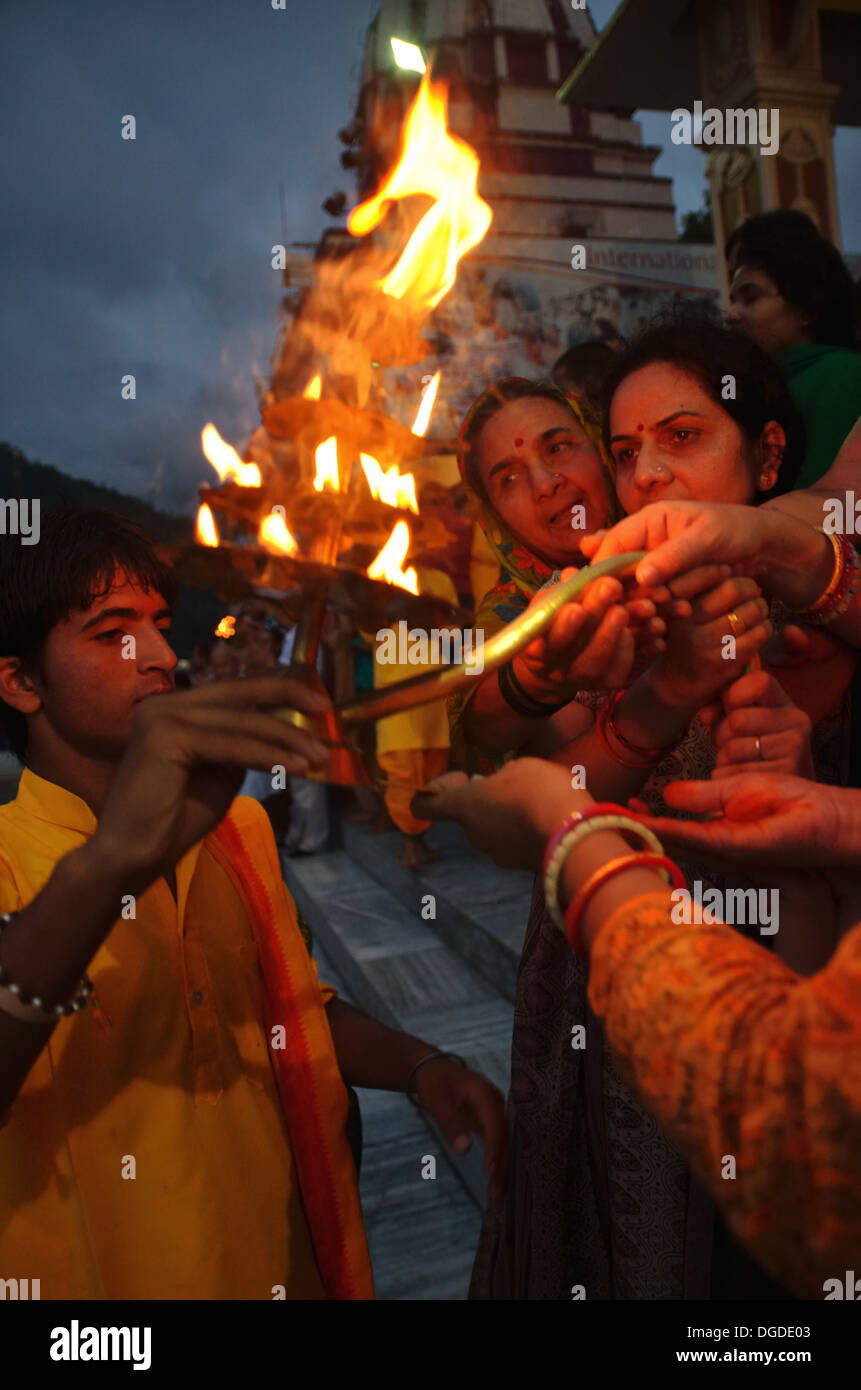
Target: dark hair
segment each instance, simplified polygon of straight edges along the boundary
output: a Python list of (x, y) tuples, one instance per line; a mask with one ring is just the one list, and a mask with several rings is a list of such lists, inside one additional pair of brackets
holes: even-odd
[[(151, 540), (138, 526), (121, 515), (99, 509), (69, 509), (42, 517), (38, 543), (28, 547), (15, 538), (4, 537), (0, 545), (0, 657), (16, 657), (23, 663), (37, 667), (43, 643), (49, 632), (74, 611), (82, 612), (110, 591), (116, 570), (123, 570), (149, 593), (159, 593), (169, 605), (174, 599), (177, 588), (170, 569), (159, 558)], [(0, 722), (12, 751), (23, 761), (27, 746), (26, 718), (0, 698)]]
[[(717, 323), (706, 310), (683, 308), (651, 322), (619, 356), (606, 380), (603, 393), (605, 442), (609, 445), (609, 410), (613, 395), (625, 378), (640, 369), (657, 362), (667, 362), (698, 379), (713, 401), (728, 413), (752, 444), (758, 441), (766, 424), (772, 420), (780, 424), (787, 438), (776, 485), (767, 493), (759, 494), (760, 501), (793, 490), (806, 451), (803, 419), (790, 396), (781, 373), (775, 362), (748, 336)], [(725, 400), (723, 392), (727, 376), (733, 378), (734, 397)]]
[(748, 219), (731, 234), (724, 249), (727, 260), (735, 256), (741, 264), (765, 271), (776, 284), (784, 299), (810, 317), (809, 331), (814, 342), (852, 348), (857, 340), (858, 294), (850, 273), (836, 247), (821, 235), (811, 218), (797, 210), (785, 209), (768, 212)]
[(552, 371), (553, 380), (562, 390), (572, 390), (584, 396), (590, 401), (598, 398), (603, 381), (615, 360), (618, 353), (605, 342), (600, 340), (591, 340), (570, 348), (554, 364)]
[(522, 399), (538, 398), (547, 399), (563, 406), (578, 424), (576, 413), (562, 390), (552, 382), (510, 377), (495, 382), (476, 398), (463, 420), (458, 438), (458, 458), (462, 476), (472, 489), (485, 501), (489, 501), (479, 470), (475, 449), (478, 436), (491, 418), (508, 403)]

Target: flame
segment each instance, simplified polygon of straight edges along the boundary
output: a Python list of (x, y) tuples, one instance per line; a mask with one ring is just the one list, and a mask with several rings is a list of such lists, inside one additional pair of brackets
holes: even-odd
[(379, 463), (373, 456), (361, 452), (360, 459), (372, 496), (390, 506), (406, 508), (417, 514), (419, 510), (416, 495), (414, 474), (408, 473), (401, 475), (395, 463), (385, 473)]
[(404, 572), (402, 565), (410, 545), (410, 533), (408, 525), (403, 521), (398, 520), (388, 540), (367, 570), (368, 576), (373, 579), (380, 579), (409, 591), (415, 595), (419, 592), (417, 571), (411, 567)]
[(303, 393), (303, 399), (318, 400), (321, 398), (322, 390), (322, 377), (317, 373), (308, 383)]
[(426, 72), (404, 123), (400, 160), (377, 194), (355, 208), (348, 219), (349, 232), (362, 237), (379, 225), (392, 201), (420, 193), (436, 200), (420, 221), (393, 270), (379, 283), (384, 292), (398, 299), (408, 296), (427, 311), (437, 305), (454, 284), (458, 260), (484, 237), (492, 221), (492, 211), (477, 192), (479, 161), (471, 146), (449, 133), (446, 126), (447, 90), (444, 84), (431, 83)]
[(225, 615), (219, 622), (214, 632), (215, 637), (226, 639), (230, 639), (235, 635), (236, 619), (234, 615)]
[(419, 437), (425, 437), (434, 408), (442, 374), (438, 371), (423, 391), (420, 405), (411, 429), (412, 433)]
[(298, 548), (297, 542), (288, 529), (283, 517), (279, 511), (273, 511), (261, 520), (258, 536), (259, 543), (271, 553), (291, 555), (297, 552)]
[(199, 544), (215, 548), (219, 546), (219, 536), (213, 513), (207, 504), (202, 503), (198, 510), (195, 529), (196, 538)]
[(338, 468), (337, 441), (333, 435), (317, 447), (315, 455), (316, 472), (313, 485), (316, 492), (321, 492), (327, 486), (337, 493), (340, 489)]
[(426, 72), (426, 65), (419, 46), (395, 37), (391, 37), (390, 42), (396, 64), (400, 69), (422, 73)]
[(213, 424), (209, 423), (204, 428), (201, 435), (201, 443), (205, 456), (215, 469), (222, 482), (233, 480), (241, 487), (260, 487), (262, 481), (260, 471), (256, 464), (243, 462), (233, 448), (224, 441)]

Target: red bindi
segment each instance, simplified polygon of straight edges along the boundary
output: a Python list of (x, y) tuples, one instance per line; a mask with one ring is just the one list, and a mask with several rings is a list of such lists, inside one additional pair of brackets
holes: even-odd
[(638, 424), (637, 428), (638, 432), (642, 432), (644, 428), (642, 424)]
[(523, 444), (523, 439), (518, 437), (514, 441), (516, 447), (521, 447)]

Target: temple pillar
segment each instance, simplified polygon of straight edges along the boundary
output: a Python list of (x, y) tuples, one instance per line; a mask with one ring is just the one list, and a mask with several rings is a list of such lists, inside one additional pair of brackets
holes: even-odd
[[(708, 155), (706, 169), (711, 195), (715, 243), (720, 250), (731, 232), (748, 216), (778, 208), (794, 208), (809, 214), (824, 236), (841, 247), (833, 158), (833, 105), (841, 89), (823, 80), (818, 15), (815, 0), (696, 0), (695, 11), (703, 107), (721, 110), (779, 110), (779, 144), (776, 154), (761, 154), (759, 143), (714, 147)], [(724, 296), (728, 292), (721, 257)]]

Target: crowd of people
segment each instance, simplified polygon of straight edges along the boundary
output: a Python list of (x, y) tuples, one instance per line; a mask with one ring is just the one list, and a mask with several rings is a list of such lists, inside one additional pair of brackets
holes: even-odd
[[(327, 844), (326, 789), (306, 776), (327, 754), (314, 734), (273, 717), (284, 704), (318, 715), (328, 702), (285, 674), (292, 639), (259, 604), (235, 611), (236, 636), (195, 650), (179, 691), (167, 636), (173, 579), (135, 528), (91, 513), (46, 522), (39, 547), (0, 550), (0, 714), (24, 769), (17, 798), (0, 812), (0, 1251), (44, 1270), (43, 1297), (273, 1297), (371, 1297), (373, 1287), (356, 1186), (357, 1147), (348, 1125), (348, 1086), (375, 1086), (414, 1093), (459, 1152), (481, 1136), (490, 1191), (470, 1296), (481, 1299), (815, 1299), (861, 1257), (861, 1051), (861, 727), (858, 720), (861, 590), (853, 489), (861, 496), (861, 357), (855, 349), (856, 290), (836, 250), (797, 212), (753, 217), (729, 239), (730, 319), (684, 311), (653, 321), (632, 341), (575, 348), (560, 359), (552, 381), (505, 378), (481, 390), (460, 427), (458, 506), (441, 494), (457, 545), (425, 560), (421, 588), (468, 606), (485, 640), (586, 564), (636, 553), (625, 571), (596, 580), (523, 650), (440, 705), (379, 722), (373, 758), (387, 781), (385, 804), (418, 866), (428, 825), (449, 817), (501, 865), (536, 870), (518, 977), (508, 1101), (457, 1057), (360, 1014), (319, 981), (281, 872), (273, 829), (289, 853), (316, 852)], [(334, 693), (399, 676), (374, 661), (374, 638), (337, 623), (321, 647), (322, 672)], [(290, 775), (290, 815), (280, 824), (269, 774), (276, 763)], [(131, 1154), (142, 1181), (118, 1181)], [(824, 524), (842, 497), (844, 526)], [(119, 648), (134, 634), (134, 661)]]

